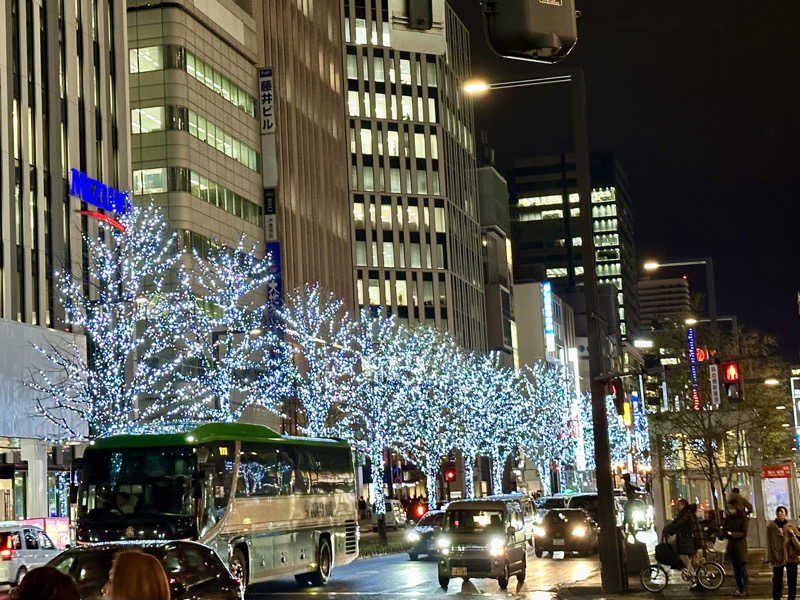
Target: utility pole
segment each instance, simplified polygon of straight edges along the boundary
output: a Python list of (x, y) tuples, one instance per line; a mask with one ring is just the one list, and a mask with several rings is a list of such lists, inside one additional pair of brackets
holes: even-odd
[(603, 373), (603, 353), (598, 308), (597, 280), (595, 268), (595, 252), (591, 197), (591, 181), (584, 73), (579, 68), (574, 70), (571, 84), (577, 178), (580, 201), (580, 228), (582, 232), (583, 280), (588, 342), (595, 454), (596, 478), (599, 501), (599, 525), (602, 533), (599, 539), (599, 554), (601, 558), (601, 576), (603, 591), (607, 593), (617, 593), (627, 590), (627, 580), (623, 571), (621, 541), (617, 534), (616, 517), (614, 507), (607, 415), (605, 404), (605, 383), (600, 379)]

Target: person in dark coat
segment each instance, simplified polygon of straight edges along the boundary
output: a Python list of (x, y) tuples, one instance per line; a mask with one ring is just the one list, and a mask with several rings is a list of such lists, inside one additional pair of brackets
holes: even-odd
[(733, 498), (728, 503), (727, 512), (722, 529), (722, 538), (728, 540), (726, 552), (726, 556), (733, 566), (737, 589), (734, 596), (747, 596), (748, 575), (746, 567), (748, 550), (747, 545), (747, 534), (749, 526), (749, 520), (745, 514), (745, 508), (737, 499)]
[(788, 511), (784, 506), (779, 506), (776, 510), (776, 518), (767, 525), (767, 560), (773, 570), (772, 582), (773, 600), (781, 600), (783, 588), (783, 571), (786, 570), (787, 586), (787, 600), (795, 600), (797, 584), (798, 556), (800, 556), (800, 541), (797, 537), (797, 531), (787, 519)]
[[(676, 536), (677, 551), (686, 568), (693, 574), (695, 570), (696, 556), (703, 544), (702, 535), (696, 514), (697, 504), (689, 504), (687, 500), (681, 498), (677, 500), (678, 514), (672, 521), (665, 526), (662, 533), (664, 537), (672, 535)], [(689, 590), (699, 590), (699, 585), (695, 579)]]

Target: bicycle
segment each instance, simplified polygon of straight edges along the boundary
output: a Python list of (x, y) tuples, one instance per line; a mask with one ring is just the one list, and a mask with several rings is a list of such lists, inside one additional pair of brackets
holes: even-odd
[[(725, 581), (725, 568), (718, 562), (708, 559), (707, 549), (703, 548), (703, 560), (694, 571), (685, 567), (681, 569), (681, 577), (685, 582), (689, 583), (695, 580), (705, 591), (713, 591), (719, 589)], [(645, 567), (640, 573), (640, 578), (643, 588), (652, 593), (657, 593), (663, 591), (669, 583), (669, 571), (658, 562)]]

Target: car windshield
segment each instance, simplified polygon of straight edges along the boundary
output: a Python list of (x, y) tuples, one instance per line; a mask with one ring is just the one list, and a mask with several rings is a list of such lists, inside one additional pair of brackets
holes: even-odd
[(599, 502), (598, 497), (594, 496), (580, 496), (578, 497), (574, 497), (570, 500), (569, 505), (570, 508), (581, 508), (589, 510), (597, 510)]
[(167, 447), (163, 448), (134, 448), (87, 451), (81, 473), (81, 496), (79, 500), (79, 514), (91, 518), (112, 518), (135, 514), (155, 514), (188, 516), (192, 514), (192, 477), (197, 463), (190, 447)]
[(565, 509), (567, 510), (552, 510), (546, 514), (544, 519), (546, 523), (550, 523), (565, 522), (571, 524), (583, 523), (586, 519), (586, 513), (582, 510), (573, 509), (575, 510)]
[(546, 498), (542, 504), (542, 507), (547, 509), (556, 508), (560, 508), (565, 506), (565, 498), (557, 498), (551, 497), (553, 498)]
[(435, 526), (441, 522), (441, 514), (427, 514), (422, 517), (418, 523), (419, 526)]
[[(74, 551), (61, 554), (52, 561), (50, 565), (73, 578), (78, 586), (82, 597), (93, 598), (97, 596), (104, 585), (107, 581), (114, 553), (110, 551)], [(139, 548), (132, 547), (127, 549), (135, 550)]]
[(476, 509), (468, 510), (462, 509), (458, 510), (448, 511), (448, 516), (447, 520), (449, 530), (459, 532), (481, 532), (495, 530), (500, 532), (504, 531), (504, 519), (505, 515), (503, 511), (495, 510), (482, 510)]

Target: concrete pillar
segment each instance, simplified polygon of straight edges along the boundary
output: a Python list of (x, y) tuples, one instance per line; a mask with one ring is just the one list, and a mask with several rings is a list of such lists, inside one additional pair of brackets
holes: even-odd
[[(754, 511), (756, 516), (755, 523), (751, 522), (748, 544), (753, 547), (766, 547), (766, 527), (767, 521), (773, 517), (765, 514), (765, 508), (763, 488), (763, 483), (761, 477), (761, 471), (762, 463), (760, 452), (751, 449), (750, 453), (751, 457), (751, 477), (754, 502)], [(751, 532), (755, 529), (755, 535)]]
[(48, 455), (46, 442), (34, 439), (22, 439), (20, 443), (21, 459), (27, 462), (28, 469), (26, 491), (26, 511), (25, 518), (44, 518), (49, 516), (48, 497)]
[(664, 472), (661, 452), (660, 452), (662, 440), (660, 435), (650, 435), (650, 441), (651, 463), (652, 470), (650, 474), (651, 490), (653, 500), (654, 514), (654, 523), (657, 533), (662, 530), (666, 522), (666, 515), (664, 491)]

